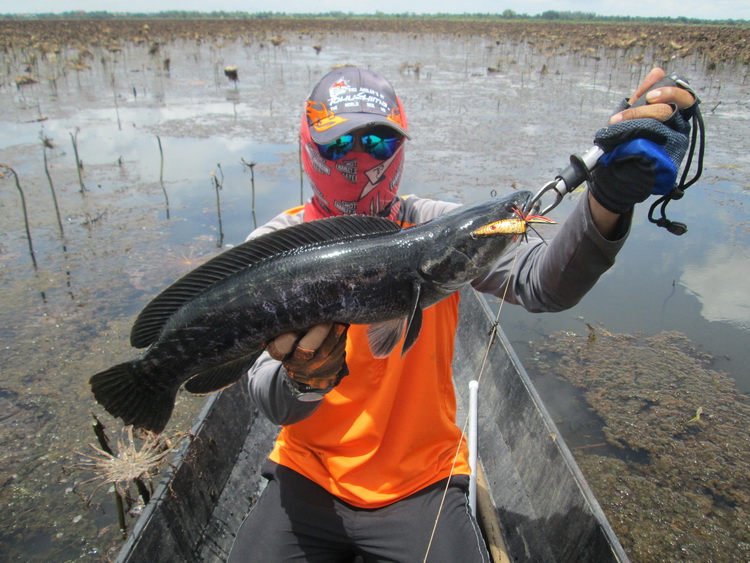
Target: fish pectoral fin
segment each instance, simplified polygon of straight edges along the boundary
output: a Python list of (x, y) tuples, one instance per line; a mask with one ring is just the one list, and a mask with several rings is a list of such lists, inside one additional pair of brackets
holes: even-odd
[(407, 318), (399, 318), (379, 323), (368, 326), (367, 335), (369, 346), (372, 353), (375, 358), (384, 358), (389, 356), (399, 342), (407, 324)]
[(408, 316), (404, 318), (399, 318), (371, 325), (367, 328), (367, 334), (370, 350), (375, 358), (385, 358), (391, 354), (405, 333), (404, 343), (402, 349), (402, 357), (412, 347), (419, 335), (422, 324), (422, 309), (420, 305), (421, 284), (414, 282)]
[(415, 342), (421, 330), (422, 322), (422, 309), (420, 305), (421, 285), (416, 281), (413, 287), (412, 296), (412, 300), (406, 329), (406, 333), (401, 355), (405, 355)]
[(191, 393), (199, 395), (207, 394), (219, 391), (237, 382), (253, 365), (260, 355), (261, 349), (257, 352), (203, 371), (195, 375), (188, 380), (185, 385), (185, 389)]

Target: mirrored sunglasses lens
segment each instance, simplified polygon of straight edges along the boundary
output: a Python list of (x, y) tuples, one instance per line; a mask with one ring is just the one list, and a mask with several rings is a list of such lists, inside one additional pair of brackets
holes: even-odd
[(383, 137), (373, 134), (372, 134), (362, 136), (362, 143), (365, 150), (372, 156), (380, 160), (385, 160), (391, 157), (395, 152), (399, 144), (399, 138), (395, 137)]
[(328, 160), (337, 160), (342, 158), (352, 150), (354, 143), (354, 137), (351, 135), (344, 135), (332, 142), (327, 144), (317, 144), (319, 151), (324, 158)]

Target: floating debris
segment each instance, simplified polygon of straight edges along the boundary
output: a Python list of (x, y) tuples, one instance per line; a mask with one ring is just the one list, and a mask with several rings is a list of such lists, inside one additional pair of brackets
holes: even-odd
[(37, 83), (37, 80), (32, 77), (28, 75), (24, 75), (16, 78), (15, 81), (17, 88), (28, 85)]
[(224, 68), (224, 74), (230, 81), (234, 82), (238, 82), (238, 66), (228, 66)]
[(688, 423), (691, 423), (700, 421), (700, 418), (703, 411), (702, 407), (698, 407), (698, 408), (694, 417), (689, 420)]
[(167, 437), (146, 432), (139, 433), (143, 438), (137, 442), (132, 425), (122, 429), (122, 435), (117, 442), (116, 451), (111, 453), (90, 443), (91, 454), (76, 452), (84, 459), (74, 468), (94, 472), (96, 476), (79, 484), (81, 485), (92, 482), (100, 481), (92, 493), (102, 486), (112, 484), (121, 496), (129, 497), (129, 489), (132, 484), (141, 481), (146, 481), (152, 489), (151, 478), (156, 475), (159, 469), (176, 447), (188, 434), (180, 433)]

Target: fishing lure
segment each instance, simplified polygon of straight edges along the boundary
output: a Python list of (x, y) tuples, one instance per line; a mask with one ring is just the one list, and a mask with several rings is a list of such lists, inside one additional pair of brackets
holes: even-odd
[(513, 210), (517, 217), (512, 217), (491, 223), (476, 230), (472, 233), (475, 238), (500, 234), (507, 235), (514, 235), (514, 242), (522, 235), (526, 240), (529, 227), (533, 230), (532, 224), (556, 224), (553, 220), (541, 215), (535, 215), (527, 214), (520, 208), (514, 206)]

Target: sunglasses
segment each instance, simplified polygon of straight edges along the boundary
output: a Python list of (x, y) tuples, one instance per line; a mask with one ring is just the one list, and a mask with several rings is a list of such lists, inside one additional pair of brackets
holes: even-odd
[[(387, 131), (388, 132), (375, 131), (375, 132), (364, 134), (360, 137), (361, 143), (366, 153), (379, 160), (385, 160), (391, 157), (396, 152), (402, 137), (395, 132)], [(346, 156), (354, 148), (356, 135), (348, 134), (342, 136), (330, 143), (326, 144), (316, 144), (321, 155), (328, 160), (338, 160)]]

